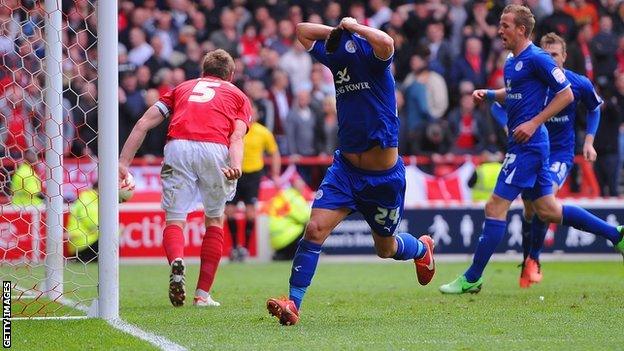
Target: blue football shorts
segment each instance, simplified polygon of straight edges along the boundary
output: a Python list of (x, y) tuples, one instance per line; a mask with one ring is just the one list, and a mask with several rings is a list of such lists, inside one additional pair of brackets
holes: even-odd
[(405, 168), (401, 157), (391, 169), (380, 171), (367, 171), (354, 166), (337, 150), (334, 155), (334, 161), (327, 171), (314, 200), (312, 207), (333, 210), (341, 208), (349, 208), (352, 212), (359, 211), (375, 233), (382, 236), (392, 236), (396, 230), (402, 218), (404, 206), (404, 196), (406, 187)]
[(512, 201), (516, 199), (518, 195), (522, 193), (524, 198), (530, 200), (534, 200), (547, 195), (552, 194), (552, 182), (548, 166), (548, 147), (544, 150), (538, 147), (525, 145), (514, 145), (507, 153), (494, 190), (495, 194), (507, 200)]
[(549, 170), (551, 177), (552, 181), (558, 185), (558, 188), (562, 186), (570, 172), (573, 166), (574, 155), (570, 152), (556, 151), (551, 153), (549, 159), (550, 165)]
[[(558, 188), (562, 186), (570, 172), (573, 165), (573, 159), (574, 155), (569, 152), (556, 151), (550, 153), (548, 170), (551, 180), (551, 184), (557, 184)], [(536, 194), (532, 194), (530, 190), (522, 192), (522, 198), (528, 200), (534, 200), (540, 197), (539, 192)]]

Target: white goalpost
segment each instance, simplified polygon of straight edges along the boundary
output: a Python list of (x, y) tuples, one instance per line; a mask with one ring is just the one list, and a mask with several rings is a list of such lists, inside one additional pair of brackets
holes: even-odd
[(63, 160), (62, 129), (58, 127), (63, 124), (62, 109), (62, 74), (61, 67), (62, 63), (61, 20), (61, 0), (45, 0), (45, 11), (47, 15), (45, 19), (45, 81), (45, 95), (44, 100), (49, 118), (46, 118), (45, 133), (49, 141), (45, 154), (46, 172), (46, 245), (45, 268), (46, 282), (44, 290), (48, 298), (53, 301), (60, 298), (63, 294), (63, 266), (64, 262), (63, 251), (63, 199), (61, 194), (63, 181)]
[[(15, 194), (23, 189), (14, 189), (8, 193), (9, 203), (0, 203), (0, 276), (3, 281), (11, 281), (12, 295), (12, 319), (70, 319), (92, 317), (114, 320), (119, 319), (119, 233), (118, 210), (118, 64), (117, 1), (93, 0), (77, 2), (64, 8), (62, 0), (45, 0), (32, 6), (16, 4), (8, 21), (0, 21), (0, 35), (6, 35), (13, 39), (16, 47), (15, 51), (2, 54), (3, 65), (0, 76), (7, 88), (0, 91), (0, 112), (17, 111), (23, 106), (28, 126), (18, 137), (34, 141), (27, 149), (41, 156), (36, 162), (27, 162), (26, 151), (17, 154), (5, 147), (5, 137), (12, 132), (0, 120), (0, 199), (6, 195), (7, 183), (26, 162), (32, 175), (25, 178), (37, 178), (43, 201), (31, 203), (17, 203)], [(73, 205), (81, 201), (79, 193), (90, 189), (96, 179), (98, 203), (97, 212), (97, 259), (82, 259), (77, 252), (69, 252), (70, 240), (68, 225)], [(85, 140), (79, 155), (74, 155), (75, 140), (86, 125), (97, 135), (97, 154), (86, 150), (95, 146), (95, 140)], [(80, 15), (62, 12), (68, 8)], [(97, 130), (92, 126), (97, 113)], [(83, 26), (75, 24), (77, 17)], [(68, 191), (76, 193), (68, 197)]]
[(119, 268), (118, 173), (118, 146), (119, 142), (118, 121), (118, 69), (117, 48), (118, 44), (117, 21), (117, 1), (98, 1), (97, 7), (98, 37), (98, 97), (99, 107), (98, 111), (99, 139), (99, 176), (100, 198), (99, 215), (100, 221), (99, 268), (99, 279), (98, 316), (105, 319), (115, 319), (119, 317)]

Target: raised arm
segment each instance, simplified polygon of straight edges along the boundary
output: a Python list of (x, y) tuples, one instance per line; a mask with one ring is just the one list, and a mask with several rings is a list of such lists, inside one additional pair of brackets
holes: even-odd
[(156, 106), (151, 106), (143, 115), (136, 124), (132, 130), (122, 149), (119, 161), (119, 174), (120, 180), (124, 180), (127, 176), (128, 172), (128, 168), (137, 151), (143, 142), (147, 132), (161, 123), (164, 119), (164, 117)]
[(369, 42), (373, 49), (375, 56), (380, 59), (385, 61), (391, 57), (394, 51), (394, 41), (388, 34), (380, 30), (360, 24), (353, 17), (344, 17), (339, 26), (353, 33), (357, 33), (363, 37)]
[(478, 89), (473, 92), (472, 97), (475, 104), (479, 104), (485, 101), (495, 101), (500, 104), (504, 104), (506, 96), (506, 92), (505, 88), (500, 88), (495, 90), (482, 89)]
[(308, 51), (316, 40), (325, 40), (329, 34), (334, 28), (332, 27), (320, 24), (304, 22), (297, 24), (296, 29), (296, 33), (298, 39), (302, 44)]

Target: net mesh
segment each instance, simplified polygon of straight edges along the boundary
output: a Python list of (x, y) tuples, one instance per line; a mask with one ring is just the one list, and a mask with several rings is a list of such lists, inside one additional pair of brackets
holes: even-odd
[[(12, 317), (35, 317), (84, 315), (87, 307), (97, 295), (97, 238), (98, 234), (97, 159), (97, 50), (95, 2), (86, 0), (64, 1), (57, 8), (46, 10), (45, 1), (27, 0), (2, 0), (0, 5), (0, 124), (0, 273), (3, 281), (12, 281)], [(62, 41), (62, 62), (51, 62), (61, 66), (62, 77), (50, 75), (54, 70), (47, 69), (46, 19), (61, 12), (61, 29), (52, 28)], [(62, 245), (46, 248), (50, 241), (46, 240), (51, 230), (45, 216), (52, 216), (62, 212), (63, 226)], [(46, 99), (46, 93), (53, 88), (48, 82), (62, 78), (62, 95), (54, 99)], [(63, 184), (47, 181), (60, 159), (63, 169)], [(63, 274), (61, 281), (45, 278), (53, 272), (56, 259)], [(50, 101), (62, 105), (62, 121), (58, 124), (51, 116), (52, 111), (59, 111), (59, 106), (52, 106)], [(53, 139), (59, 132), (63, 136), (62, 150), (53, 149)], [(53, 208), (52, 199), (60, 192), (63, 198), (62, 208)]]

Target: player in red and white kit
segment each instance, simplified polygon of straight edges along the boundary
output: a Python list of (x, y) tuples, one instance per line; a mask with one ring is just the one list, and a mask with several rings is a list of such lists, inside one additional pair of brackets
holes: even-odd
[(246, 96), (230, 82), (234, 74), (234, 62), (231, 56), (222, 49), (207, 53), (202, 62), (202, 77), (181, 83), (148, 109), (133, 129), (124, 146), (120, 156), (119, 175), (121, 183), (128, 177), (128, 167), (148, 131), (161, 123), (164, 119), (169, 118), (168, 141), (164, 149), (164, 161), (161, 173), (163, 188), (162, 206), (166, 213), (166, 226), (163, 233), (163, 244), (171, 269), (169, 288), (169, 297), (173, 306), (182, 306), (185, 298), (184, 263), (183, 259), (184, 243), (183, 231), (188, 213), (193, 209), (197, 193), (201, 195), (205, 213), (206, 234), (203, 239), (201, 251), (201, 268), (194, 300), (195, 306), (220, 306), (209, 294), (222, 253), (223, 239), (223, 218), (225, 203), (233, 198), (237, 180), (241, 175), (241, 166), (243, 151), (243, 138), (248, 129), (251, 115), (251, 106)]

